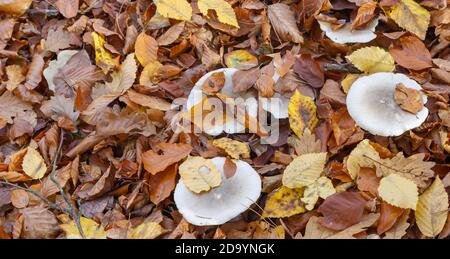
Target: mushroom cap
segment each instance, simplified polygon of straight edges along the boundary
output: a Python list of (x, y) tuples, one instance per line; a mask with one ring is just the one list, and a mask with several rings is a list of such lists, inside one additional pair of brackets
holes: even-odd
[(48, 66), (43, 72), (43, 74), (48, 84), (49, 89), (53, 91), (55, 91), (56, 86), (55, 85), (53, 81), (54, 78), (62, 67), (67, 63), (72, 56), (73, 56), (80, 51), (76, 50), (65, 50), (60, 52), (57, 56), (57, 59), (55, 60), (50, 61)]
[[(225, 83), (220, 92), (223, 94), (233, 98), (237, 98), (239, 97), (247, 101), (250, 99), (255, 99), (250, 102), (246, 102), (246, 108), (250, 116), (256, 117), (258, 113), (258, 105), (253, 105), (257, 102), (255, 97), (251, 92), (243, 93), (235, 93), (233, 90), (232, 76), (239, 70), (234, 68), (222, 68), (210, 72), (201, 77), (194, 86), (189, 94), (186, 106), (188, 111), (195, 105), (201, 102), (206, 95), (202, 92), (201, 87), (212, 74), (220, 72), (224, 72), (225, 76)], [(290, 100), (278, 94), (276, 94), (271, 98), (264, 98), (266, 104), (263, 104), (263, 109), (273, 114), (275, 118), (288, 118), (287, 106)], [(213, 127), (204, 129), (207, 134), (214, 136), (220, 135), (223, 131), (229, 134), (239, 133), (245, 131), (245, 126), (235, 120), (229, 120), (222, 125), (217, 125)], [(279, 76), (276, 71), (273, 78), (276, 83), (279, 78)], [(267, 100), (273, 100), (274, 104), (269, 106)], [(278, 98), (281, 100), (276, 100)]]
[(319, 24), (322, 31), (324, 31), (327, 37), (333, 41), (340, 44), (351, 43), (366, 43), (376, 38), (375, 29), (378, 24), (379, 18), (376, 18), (367, 24), (366, 28), (361, 30), (350, 30), (350, 23), (346, 23), (342, 28), (336, 31), (333, 31), (331, 24), (323, 21), (318, 21)]
[[(360, 127), (368, 131), (373, 134), (383, 136), (398, 136), (409, 130), (420, 126), (426, 119), (428, 115), (428, 109), (425, 107), (415, 115), (404, 110), (394, 101), (394, 94), (397, 84), (402, 83), (407, 87), (418, 90), (422, 89), (420, 85), (415, 81), (402, 74), (381, 72), (359, 78), (353, 83), (348, 93), (346, 101), (348, 111), (350, 115)], [(427, 98), (424, 94), (422, 102), (427, 103)]]
[(233, 160), (237, 166), (236, 173), (231, 177), (227, 179), (224, 174), (223, 168), (225, 161), (225, 157), (216, 157), (211, 160), (222, 175), (222, 181), (221, 185), (209, 191), (198, 194), (190, 191), (185, 185), (181, 179), (176, 186), (174, 194), (174, 199), (177, 207), (185, 219), (190, 223), (198, 226), (223, 224), (237, 216), (248, 209), (259, 198), (261, 191), (261, 180), (259, 175), (248, 163), (238, 160)]

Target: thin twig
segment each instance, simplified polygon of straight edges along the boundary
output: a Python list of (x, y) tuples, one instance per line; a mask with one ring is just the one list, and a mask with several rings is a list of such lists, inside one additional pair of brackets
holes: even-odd
[(346, 63), (344, 64), (340, 64), (326, 63), (328, 64), (324, 64), (324, 69), (327, 73), (328, 71), (335, 72), (344, 72), (357, 74), (361, 74), (362, 72), (356, 68), (351, 64)]
[(50, 174), (50, 179), (55, 185), (61, 194), (64, 200), (67, 204), (69, 208), (69, 211), (70, 215), (74, 221), (77, 228), (82, 238), (85, 239), (84, 231), (83, 231), (80, 220), (80, 216), (78, 210), (74, 207), (72, 202), (70, 198), (63, 188), (59, 183), (55, 177), (57, 168), (57, 163), (59, 159), (62, 150), (62, 146), (64, 138), (64, 131), (61, 127), (60, 132), (61, 130), (60, 136), (60, 140), (54, 160), (52, 164), (52, 170)]
[(46, 197), (30, 188), (26, 188), (21, 186), (17, 184), (11, 183), (4, 177), (2, 182), (1, 180), (0, 183), (1, 184), (13, 187), (13, 188), (23, 190), (30, 193), (38, 198), (44, 202), (51, 208), (65, 213), (69, 213), (68, 210), (65, 209), (60, 207), (46, 198)]

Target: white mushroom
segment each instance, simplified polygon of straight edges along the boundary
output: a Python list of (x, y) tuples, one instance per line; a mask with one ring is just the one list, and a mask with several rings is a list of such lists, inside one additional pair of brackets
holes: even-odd
[(71, 57), (75, 55), (79, 51), (75, 50), (65, 50), (61, 52), (57, 55), (57, 59), (55, 60), (50, 61), (48, 66), (43, 72), (43, 74), (48, 84), (50, 90), (55, 91), (56, 86), (55, 85), (53, 81), (54, 78), (62, 67), (68, 62)]
[[(206, 95), (201, 90), (202, 86), (211, 75), (215, 73), (223, 72), (225, 76), (225, 83), (220, 92), (221, 93), (232, 98), (241, 98), (246, 101), (246, 109), (250, 116), (257, 117), (258, 109), (257, 101), (254, 95), (250, 92), (244, 93), (235, 93), (233, 90), (233, 86), (232, 77), (238, 70), (234, 68), (222, 68), (210, 72), (206, 74), (198, 80), (189, 94), (186, 107), (189, 110), (195, 105), (201, 102)], [(276, 93), (272, 98), (260, 98), (263, 104), (263, 109), (273, 114), (275, 118), (279, 119), (288, 117), (287, 107), (290, 99)], [(245, 129), (244, 125), (235, 120), (229, 120), (222, 125), (217, 125), (213, 127), (204, 129), (207, 134), (214, 136), (216, 136), (224, 132), (231, 134), (243, 132)], [(275, 72), (273, 79), (276, 83), (280, 77), (275, 70)]]
[(336, 31), (333, 31), (331, 24), (323, 21), (318, 21), (319, 24), (322, 31), (324, 31), (327, 37), (333, 41), (340, 44), (351, 43), (366, 43), (376, 38), (375, 29), (378, 24), (378, 18), (376, 18), (367, 24), (366, 28), (359, 30), (350, 30), (350, 23), (346, 23), (343, 27)]
[[(409, 130), (420, 126), (426, 119), (428, 115), (428, 109), (425, 107), (415, 115), (404, 110), (394, 101), (394, 94), (397, 84), (401, 83), (410, 88), (421, 90), (421, 86), (413, 80), (402, 74), (384, 73), (377, 73), (357, 79), (352, 85), (348, 93), (346, 101), (348, 111), (351, 116), (359, 126), (373, 134), (383, 136), (398, 136)], [(427, 103), (427, 97), (423, 95), (423, 102)]]
[(248, 209), (259, 198), (261, 191), (261, 180), (258, 174), (248, 163), (238, 160), (233, 160), (237, 166), (236, 173), (231, 177), (227, 179), (224, 174), (223, 168), (225, 161), (225, 157), (218, 157), (211, 160), (222, 175), (222, 180), (221, 185), (207, 192), (198, 194), (191, 192), (181, 180), (177, 184), (174, 194), (174, 199), (177, 207), (185, 219), (190, 223), (198, 226), (223, 224), (237, 216)]

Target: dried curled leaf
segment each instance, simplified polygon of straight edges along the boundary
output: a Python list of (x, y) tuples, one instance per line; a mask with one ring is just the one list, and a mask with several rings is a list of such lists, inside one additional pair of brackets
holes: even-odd
[(302, 95), (297, 89), (296, 91), (290, 100), (288, 108), (289, 118), (290, 127), (299, 138), (301, 138), (305, 130), (308, 129), (312, 132), (318, 122), (316, 114), (317, 109), (315, 104), (312, 98), (308, 96)]
[(356, 50), (348, 56), (345, 57), (360, 70), (370, 74), (380, 72), (390, 72), (394, 71), (395, 67), (394, 60), (390, 53), (381, 48), (377, 47), (367, 47)]
[(271, 194), (266, 202), (262, 216), (262, 218), (280, 218), (292, 216), (301, 213), (306, 212), (300, 200), (302, 196), (303, 191), (300, 189), (291, 189), (283, 186)]
[(306, 204), (305, 208), (308, 210), (313, 210), (315, 205), (317, 202), (319, 197), (323, 199), (325, 199), (337, 192), (336, 191), (333, 185), (331, 180), (326, 177), (320, 177), (320, 178), (315, 181), (315, 182), (311, 184), (306, 187), (304, 193), (303, 198), (300, 200)]
[(403, 84), (401, 83), (396, 86), (396, 88), (394, 94), (394, 99), (397, 104), (404, 110), (411, 113), (416, 114), (423, 109), (424, 105), (422, 96), (421, 92), (415, 89), (407, 87)]
[(390, 204), (394, 206), (407, 209), (411, 209), (415, 210), (418, 200), (418, 189), (416, 184), (410, 180), (396, 174), (392, 174), (381, 179), (378, 189), (379, 196), (385, 201)]
[(270, 22), (277, 33), (282, 40), (287, 41), (291, 41), (297, 43), (303, 43), (303, 38), (300, 32), (296, 23), (294, 12), (290, 8), (289, 6), (283, 3), (279, 3), (268, 6), (268, 15)]
[(47, 167), (44, 160), (38, 151), (34, 149), (29, 147), (26, 154), (23, 159), (22, 166), (23, 171), (29, 176), (33, 179), (41, 179), (45, 174), (47, 170)]
[(188, 1), (184, 0), (157, 0), (156, 3), (158, 13), (167, 18), (169, 18), (179, 20), (190, 20), (192, 16), (192, 8)]
[(412, 0), (400, 0), (392, 7), (388, 13), (388, 16), (392, 19), (401, 27), (416, 35), (424, 41), (426, 34), (430, 21), (430, 13), (424, 8), (419, 5), (416, 1)]
[(222, 180), (221, 174), (215, 166), (210, 160), (205, 159), (201, 157), (188, 157), (188, 159), (179, 166), (179, 172), (181, 179), (188, 189), (195, 193), (199, 193), (203, 191), (207, 191), (215, 187), (219, 186)]
[(198, 7), (202, 14), (206, 16), (208, 16), (208, 11), (213, 9), (216, 13), (219, 21), (226, 24), (239, 28), (239, 25), (237, 20), (236, 15), (232, 7), (229, 3), (224, 0), (198, 0)]
[(283, 178), (282, 179), (283, 185), (289, 188), (299, 188), (307, 186), (314, 183), (320, 176), (324, 168), (325, 162), (326, 164), (327, 152), (321, 153), (315, 153), (302, 155), (295, 158), (286, 168), (283, 174)]
[[(80, 221), (81, 227), (86, 238), (87, 239), (106, 239), (106, 233), (103, 228), (103, 227), (93, 220), (88, 218), (82, 217), (81, 216)], [(65, 233), (67, 239), (81, 239), (82, 237), (74, 221), (72, 220), (64, 224), (61, 224), (60, 227)]]
[(438, 235), (442, 230), (447, 220), (448, 210), (449, 206), (448, 195), (442, 182), (438, 176), (433, 183), (419, 198), (416, 209), (415, 214), (416, 221), (417, 225), (422, 233), (423, 234), (428, 237), (434, 237)]
[(250, 158), (250, 149), (247, 143), (245, 143), (227, 138), (226, 137), (222, 138), (213, 140), (213, 145), (220, 149), (224, 150), (228, 155), (234, 159), (239, 159), (240, 157), (245, 158)]

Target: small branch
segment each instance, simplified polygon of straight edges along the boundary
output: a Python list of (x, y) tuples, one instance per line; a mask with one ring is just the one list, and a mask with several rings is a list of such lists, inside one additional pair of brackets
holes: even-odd
[(60, 207), (54, 203), (49, 200), (44, 196), (38, 192), (35, 191), (30, 188), (23, 187), (19, 185), (11, 183), (5, 178), (3, 178), (3, 181), (0, 181), (0, 185), (1, 184), (13, 187), (13, 188), (23, 190), (30, 193), (38, 198), (44, 202), (51, 208), (65, 213), (69, 213), (69, 211)]
[(328, 64), (324, 64), (324, 68), (325, 72), (344, 72), (348, 73), (361, 74), (362, 72), (356, 68), (351, 64), (347, 63), (343, 64), (338, 64), (326, 63)]
[(80, 220), (80, 216), (78, 210), (74, 207), (72, 202), (70, 198), (63, 188), (56, 179), (57, 163), (59, 159), (61, 152), (64, 139), (64, 131), (61, 127), (60, 132), (61, 130), (60, 136), (60, 140), (54, 160), (52, 164), (52, 170), (50, 174), (50, 179), (55, 185), (61, 194), (64, 200), (67, 204), (69, 208), (69, 213), (74, 221), (77, 228), (82, 238), (85, 239), (84, 231), (83, 231)]

